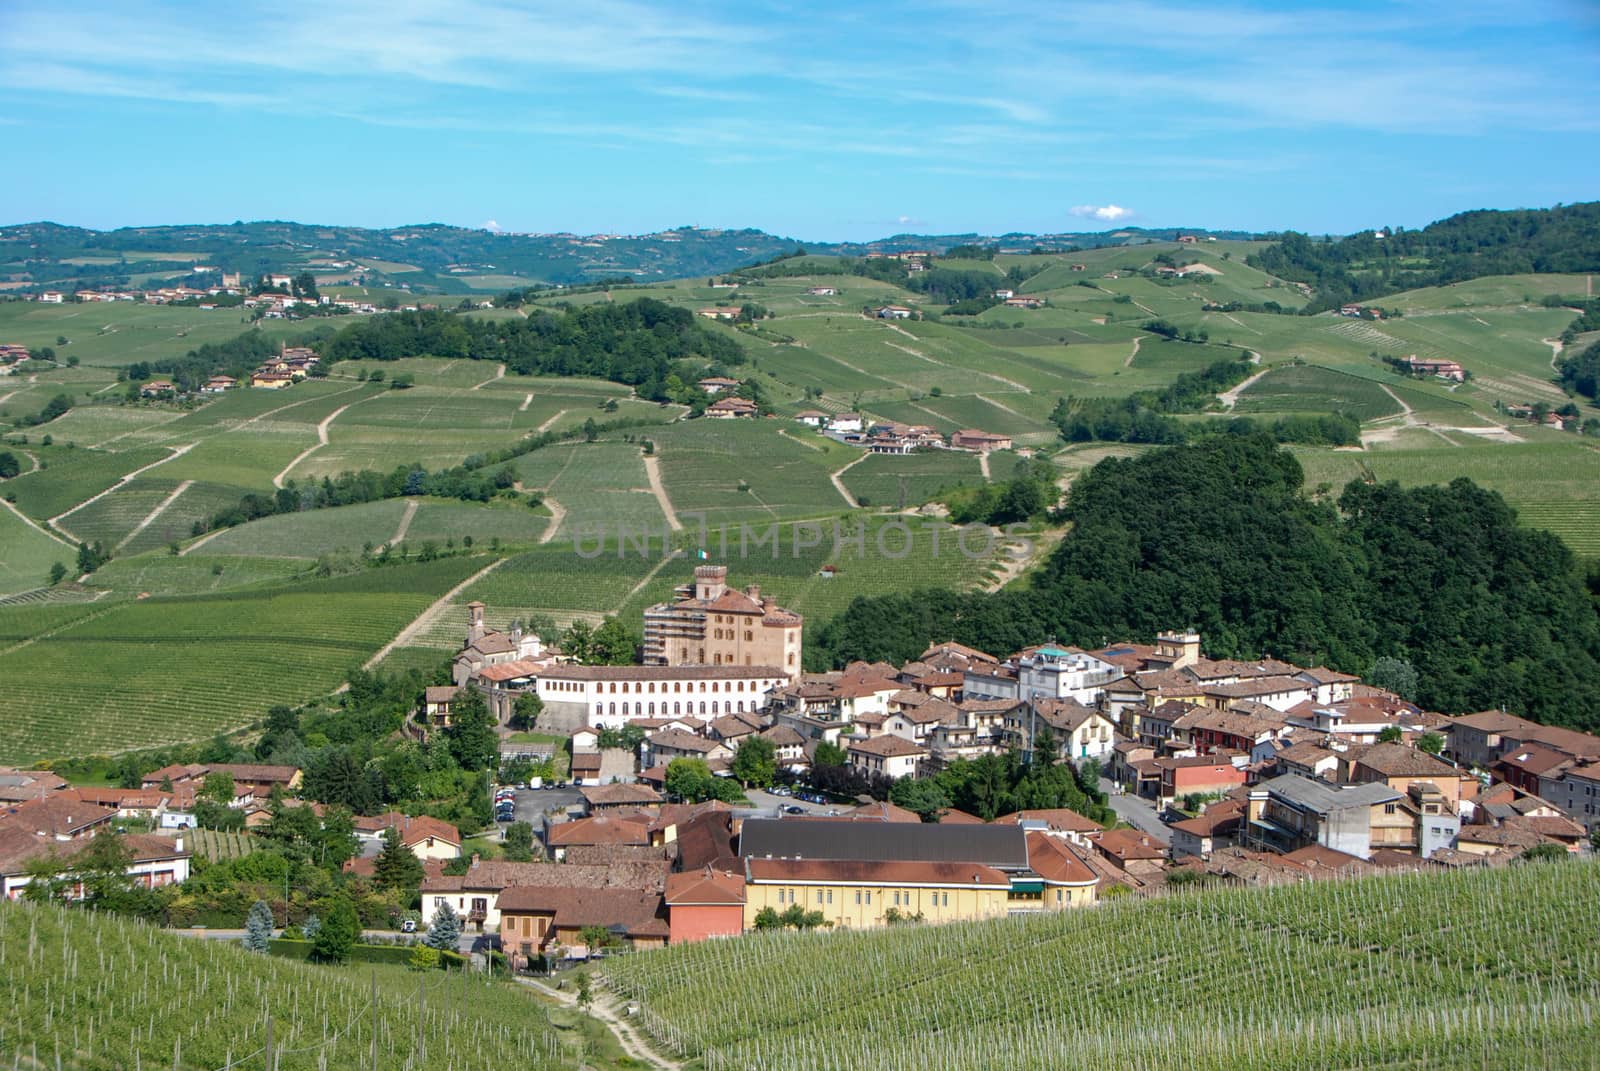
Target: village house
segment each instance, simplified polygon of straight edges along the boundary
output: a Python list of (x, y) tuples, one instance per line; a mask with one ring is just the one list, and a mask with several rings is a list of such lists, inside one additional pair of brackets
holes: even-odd
[(237, 380), (233, 377), (225, 375), (217, 375), (209, 378), (201, 388), (202, 393), (219, 394), (237, 387)]
[(1592, 833), (1600, 829), (1600, 763), (1588, 763), (1563, 768), (1541, 776), (1538, 795), (1558, 806)]
[(358, 816), (353, 820), (357, 838), (378, 845), (385, 839), (387, 830), (395, 828), (403, 846), (410, 849), (420, 860), (446, 860), (458, 858), (462, 853), (462, 840), (459, 830), (445, 821), (429, 816), (408, 816), (399, 812), (389, 812), (373, 817)]
[(1004, 732), (1007, 740), (1030, 752), (1034, 750), (1042, 730), (1048, 726), (1062, 758), (1076, 763), (1092, 759), (1104, 763), (1112, 753), (1115, 741), (1115, 726), (1101, 711), (1070, 699), (1040, 699), (1019, 703), (1004, 714)]
[(563, 862), (567, 849), (577, 846), (648, 846), (650, 842), (648, 818), (639, 819), (604, 814), (595, 816), (557, 822), (547, 817), (543, 824), (543, 837), (546, 853), (557, 862)]
[(709, 395), (715, 395), (721, 392), (734, 390), (740, 386), (740, 380), (719, 376), (711, 376), (699, 380), (697, 384), (700, 390)]
[(880, 319), (908, 319), (913, 315), (913, 310), (907, 307), (895, 305), (890, 305), (877, 308), (875, 316)]
[(915, 776), (927, 753), (926, 749), (902, 736), (886, 733), (866, 740), (852, 741), (846, 749), (850, 767), (868, 776), (880, 776), (892, 779)]
[(1037, 297), (1021, 295), (1004, 298), (1004, 305), (1009, 308), (1037, 309), (1044, 305), (1044, 301)]
[(647, 766), (665, 766), (675, 758), (703, 759), (714, 769), (726, 769), (733, 756), (733, 750), (725, 745), (694, 733), (686, 733), (680, 730), (668, 729), (651, 735), (646, 738), (642, 763)]
[(587, 959), (595, 950), (586, 945), (586, 935), (602, 928), (629, 949), (640, 950), (663, 947), (668, 941), (669, 927), (661, 893), (623, 889), (566, 888), (547, 886), (512, 886), (499, 895), (499, 944), (516, 969), (527, 969), (538, 956), (556, 959)]
[[(71, 880), (75, 860), (90, 847), (93, 837), (85, 836), (64, 841), (58, 837), (33, 832), (8, 820), (0, 819), (0, 899), (17, 900), (33, 879), (29, 867), (42, 857), (53, 857), (69, 881), (64, 893), (71, 900), (82, 900), (86, 894), (83, 884)], [(192, 855), (183, 836), (169, 837), (151, 834), (115, 834), (129, 857), (125, 875), (138, 887), (152, 889), (183, 882), (189, 878)]]
[(41, 292), (37, 300), (42, 303), (53, 304), (62, 304), (64, 300), (64, 296), (62, 292), (50, 290)]
[(1243, 822), (1246, 805), (1245, 800), (1225, 799), (1208, 805), (1200, 815), (1173, 823), (1169, 827), (1171, 835), (1170, 854), (1174, 861), (1190, 856), (1208, 860), (1216, 850), (1232, 846), (1235, 842)]
[(738, 318), (742, 311), (740, 307), (730, 306), (712, 306), (698, 309), (698, 315), (709, 319), (725, 321), (730, 321)]
[(980, 664), (966, 668), (963, 694), (970, 697), (1027, 701), (1037, 699), (1070, 699), (1085, 705), (1097, 705), (1106, 686), (1123, 677), (1123, 671), (1116, 666), (1078, 648), (1046, 644), (1014, 654), (1002, 664)]
[(745, 927), (746, 884), (744, 874), (717, 870), (708, 865), (703, 868), (671, 874), (667, 879), (664, 900), (668, 914), (670, 944), (690, 943), (715, 937), (729, 937), (741, 934)]
[(829, 414), (818, 410), (808, 409), (799, 412), (794, 415), (793, 419), (799, 422), (815, 428), (820, 428), (828, 424)]
[(1246, 784), (1247, 774), (1244, 768), (1219, 755), (1188, 757), (1157, 757), (1152, 761), (1161, 774), (1158, 802), (1168, 803), (1191, 796), (1223, 795)]
[(837, 288), (832, 286), (814, 286), (807, 289), (808, 296), (836, 296), (839, 292)]
[(860, 413), (839, 413), (829, 418), (827, 422), (827, 430), (837, 434), (850, 434), (863, 432), (864, 422)]
[(1246, 844), (1286, 852), (1311, 844), (1318, 844), (1366, 859), (1375, 847), (1374, 825), (1397, 813), (1403, 794), (1380, 784), (1335, 786), (1293, 775), (1283, 775), (1261, 783), (1250, 790), (1244, 839)]

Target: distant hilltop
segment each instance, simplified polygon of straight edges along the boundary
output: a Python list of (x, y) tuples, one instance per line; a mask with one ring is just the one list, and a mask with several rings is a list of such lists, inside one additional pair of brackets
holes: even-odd
[(171, 225), (99, 231), (43, 221), (0, 227), (0, 284), (73, 288), (118, 282), (126, 276), (166, 272), (176, 279), (200, 269), (250, 273), (314, 271), (319, 277), (342, 276), (366, 285), (399, 286), (417, 293), (467, 294), (539, 283), (572, 285), (619, 279), (644, 282), (718, 274), (792, 253), (799, 247), (814, 254), (844, 256), (924, 250), (942, 253), (961, 246), (981, 246), (1006, 252), (1059, 251), (1178, 240), (1257, 238), (1248, 232), (1176, 228), (1120, 228), (1096, 233), (896, 235), (865, 243), (819, 243), (768, 234), (761, 230), (684, 227), (638, 235), (511, 232), (428, 224), (379, 229), (267, 221), (221, 225)]

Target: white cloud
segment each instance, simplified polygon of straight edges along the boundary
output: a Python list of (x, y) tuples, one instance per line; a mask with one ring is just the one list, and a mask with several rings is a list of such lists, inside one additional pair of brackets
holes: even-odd
[(495, 232), (499, 232), (503, 229), (495, 219), (488, 219), (482, 225), (484, 229)]
[(1112, 222), (1127, 218), (1135, 214), (1132, 209), (1112, 204), (1102, 206), (1090, 205), (1077, 205), (1068, 210), (1074, 216)]

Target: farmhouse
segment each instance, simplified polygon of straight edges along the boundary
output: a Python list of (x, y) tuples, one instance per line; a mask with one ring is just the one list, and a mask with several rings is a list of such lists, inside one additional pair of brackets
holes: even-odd
[(832, 416), (827, 422), (827, 427), (829, 431), (842, 434), (862, 432), (864, 426), (863, 419), (859, 413), (840, 413)]
[(171, 397), (176, 391), (176, 387), (171, 381), (163, 380), (149, 380), (140, 387), (140, 396), (144, 398), (152, 398)]
[(520, 863), (474, 859), (464, 875), (427, 875), (420, 885), (422, 925), (429, 925), (440, 906), (447, 903), (480, 932), (500, 930), (499, 896), (513, 887), (542, 887), (588, 890), (621, 889), (660, 893), (668, 871), (665, 860), (642, 862), (619, 862), (602, 865), (569, 863)]
[(808, 289), (807, 293), (812, 296), (837, 296), (838, 292), (837, 288), (830, 286), (813, 286)]
[(702, 378), (697, 384), (700, 390), (710, 395), (714, 395), (722, 391), (736, 389), (740, 384), (739, 380), (718, 376)]
[(1037, 297), (1022, 295), (1024, 296), (1012, 296), (1003, 300), (1006, 307), (1016, 308), (1035, 309), (1040, 308), (1045, 303)]
[(501, 947), (518, 967), (526, 968), (535, 956), (555, 956), (568, 959), (586, 959), (592, 951), (586, 943), (586, 935), (599, 928), (624, 939), (628, 947), (637, 950), (664, 946), (670, 933), (661, 893), (620, 889), (565, 888), (548, 886), (508, 887), (499, 897), (500, 922), (498, 929)]
[(38, 298), (39, 303), (62, 304), (64, 300), (64, 296), (62, 292), (48, 290), (41, 293)]
[(952, 448), (983, 453), (998, 450), (1006, 450), (1011, 449), (1013, 442), (1011, 437), (995, 433), (991, 433), (976, 429), (964, 429), (954, 433), (951, 437), (950, 444)]
[[(794, 680), (799, 673), (803, 617), (779, 606), (770, 596), (763, 597), (758, 586), (751, 585), (742, 592), (727, 586), (727, 566), (702, 564), (695, 569), (693, 582), (676, 588), (673, 601), (649, 607), (644, 613), (644, 660), (647, 665), (666, 666), (707, 665), (715, 666), (776, 667), (786, 683)], [(731, 709), (725, 704), (718, 714)]]
[(893, 305), (879, 307), (875, 313), (876, 317), (882, 319), (909, 319), (912, 315), (912, 310), (908, 307)]
[(735, 319), (741, 314), (741, 308), (732, 306), (712, 306), (698, 309), (698, 314), (703, 317), (715, 320), (730, 321)]
[[(0, 822), (0, 898), (16, 901), (31, 882), (30, 865), (43, 857), (53, 857), (69, 879), (64, 894), (71, 900), (82, 900), (86, 894), (83, 883), (71, 879), (75, 860), (91, 846), (92, 836), (62, 844), (58, 839), (31, 833), (9, 822)], [(190, 875), (191, 850), (187, 850), (183, 836), (173, 838), (148, 834), (115, 834), (128, 854), (126, 874), (139, 888), (157, 888), (186, 881)]]
[(237, 386), (237, 381), (234, 377), (223, 375), (218, 375), (209, 378), (200, 390), (204, 393), (211, 393), (220, 394)]
[(828, 414), (818, 410), (808, 409), (796, 413), (793, 419), (809, 426), (820, 428), (828, 423)]
[(1465, 369), (1455, 360), (1422, 358), (1410, 354), (1403, 362), (1410, 371), (1416, 374), (1432, 375), (1440, 378), (1462, 383), (1466, 377)]
[(716, 419), (754, 418), (759, 415), (759, 407), (753, 402), (744, 398), (727, 397), (714, 402), (705, 409), (705, 417)]

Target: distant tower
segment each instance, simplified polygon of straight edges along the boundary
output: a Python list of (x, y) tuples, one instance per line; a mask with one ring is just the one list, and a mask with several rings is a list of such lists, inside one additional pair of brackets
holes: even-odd
[(469, 626), (466, 640), (469, 645), (483, 638), (485, 634), (484, 618), (485, 604), (480, 601), (475, 601), (468, 604)]
[(1162, 658), (1171, 660), (1171, 669), (1178, 669), (1193, 665), (1199, 661), (1201, 654), (1200, 650), (1201, 638), (1197, 631), (1190, 630), (1183, 632), (1168, 631), (1157, 635), (1157, 654)]

